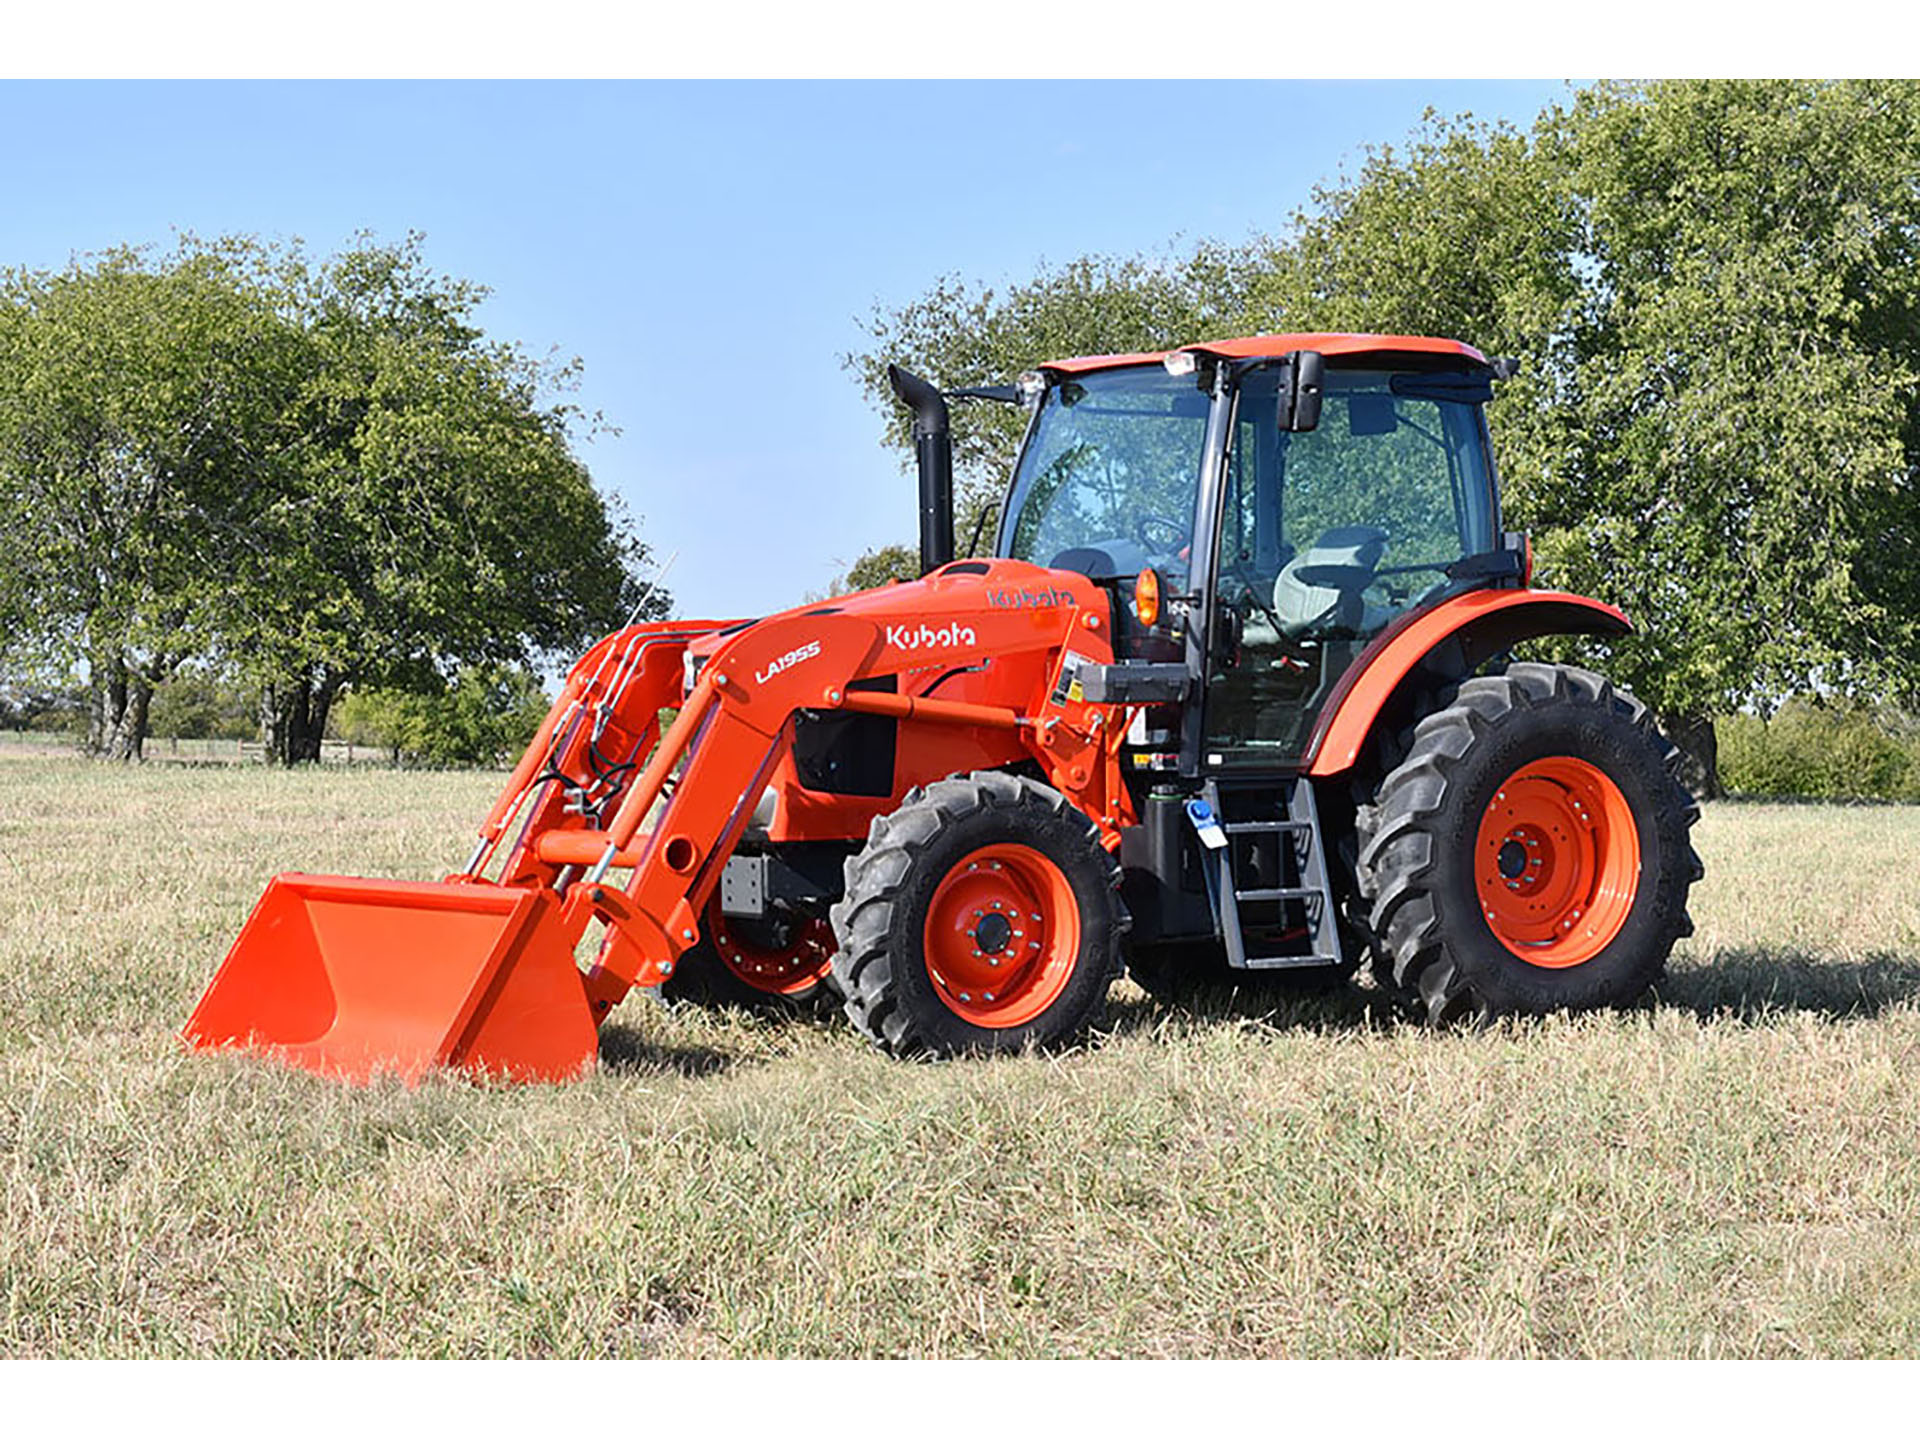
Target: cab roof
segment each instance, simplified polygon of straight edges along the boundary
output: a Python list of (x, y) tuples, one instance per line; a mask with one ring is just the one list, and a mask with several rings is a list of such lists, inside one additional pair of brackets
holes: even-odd
[[(1230, 359), (1278, 357), (1297, 350), (1315, 350), (1330, 359), (1378, 353), (1384, 354), (1457, 356), (1472, 363), (1487, 364), (1486, 357), (1474, 347), (1449, 339), (1412, 336), (1316, 332), (1262, 335), (1177, 347), (1183, 350)], [(1132, 365), (1163, 362), (1172, 350), (1082, 357), (1052, 362), (1041, 368), (1059, 373), (1074, 374)]]

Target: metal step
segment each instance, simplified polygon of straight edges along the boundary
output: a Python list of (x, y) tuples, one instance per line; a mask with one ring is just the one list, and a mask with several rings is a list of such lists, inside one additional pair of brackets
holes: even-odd
[[(1216, 781), (1207, 780), (1202, 792), (1228, 842), (1210, 853), (1215, 858), (1208, 871), (1208, 886), (1230, 966), (1239, 970), (1333, 967), (1343, 963), (1337, 919), (1311, 782), (1304, 775), (1287, 782), (1284, 819), (1226, 820)], [(1248, 952), (1241, 913), (1242, 904), (1301, 902), (1314, 940), (1309, 954), (1256, 955)], [(1235, 865), (1236, 836), (1291, 834), (1292, 852), (1300, 885), (1239, 889)]]
[(1342, 962), (1338, 955), (1310, 954), (1312, 955), (1247, 956), (1244, 968), (1251, 970), (1273, 970), (1319, 968), (1338, 965)]

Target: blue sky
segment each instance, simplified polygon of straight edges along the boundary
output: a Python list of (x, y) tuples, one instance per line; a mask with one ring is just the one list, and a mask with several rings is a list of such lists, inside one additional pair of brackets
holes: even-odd
[(667, 581), (681, 614), (754, 615), (799, 602), (870, 546), (915, 536), (913, 481), (879, 444), (881, 422), (839, 364), (873, 305), (905, 303), (945, 273), (1004, 283), (1083, 253), (1156, 251), (1200, 236), (1235, 240), (1280, 226), (1317, 181), (1356, 161), (1366, 145), (1404, 139), (1427, 107), (1525, 123), (1569, 87), (1543, 82), (1007, 82), (1, 83), (0, 265), (51, 266), (114, 243), (167, 243), (176, 230), (299, 238), (325, 252), (367, 229), (390, 239), (421, 230), (432, 265), (493, 287), (482, 318), (491, 335), (585, 361), (581, 402), (621, 429), (581, 450), (602, 488), (623, 497), (659, 558), (679, 552)]

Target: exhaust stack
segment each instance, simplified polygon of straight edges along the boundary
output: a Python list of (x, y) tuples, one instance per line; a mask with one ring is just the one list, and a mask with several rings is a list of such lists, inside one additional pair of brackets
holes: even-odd
[(919, 475), (919, 510), (921, 571), (923, 575), (952, 560), (955, 552), (952, 477), (952, 457), (948, 406), (937, 387), (895, 365), (888, 365), (888, 377), (895, 395), (913, 411), (913, 431)]

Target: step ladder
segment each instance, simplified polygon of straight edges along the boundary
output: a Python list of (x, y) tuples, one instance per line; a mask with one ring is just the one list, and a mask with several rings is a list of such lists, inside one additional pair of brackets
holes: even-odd
[[(1206, 780), (1202, 793), (1228, 843), (1206, 851), (1208, 888), (1230, 965), (1235, 969), (1268, 970), (1338, 966), (1343, 961), (1337, 919), (1311, 781), (1300, 776), (1288, 783), (1283, 813), (1276, 818), (1228, 818), (1216, 781)], [(1297, 901), (1304, 909), (1309, 947), (1301, 953), (1249, 954), (1242, 907)], [(1273, 854), (1290, 855), (1293, 884), (1241, 887), (1241, 873), (1252, 849), (1266, 837), (1273, 837)], [(1251, 799), (1256, 809), (1268, 793), (1263, 791), (1241, 791), (1235, 799)], [(1279, 796), (1272, 795), (1267, 806), (1280, 811)]]

